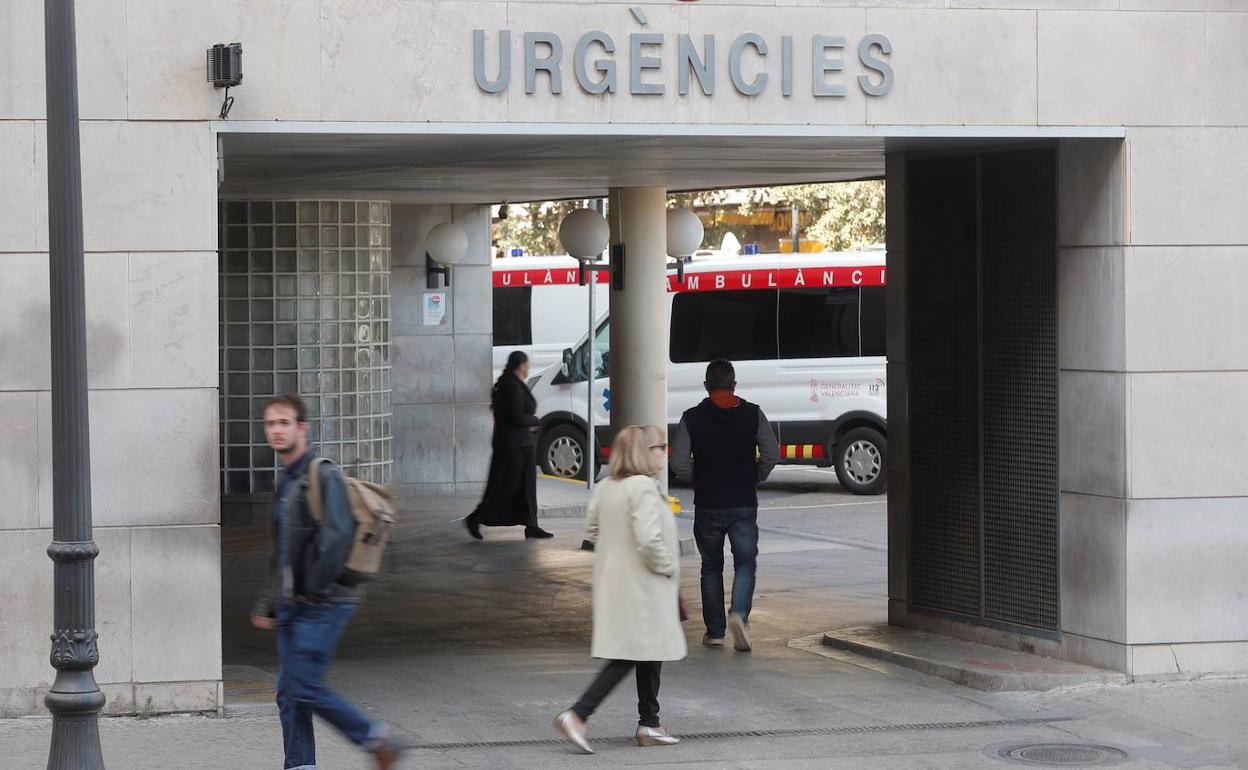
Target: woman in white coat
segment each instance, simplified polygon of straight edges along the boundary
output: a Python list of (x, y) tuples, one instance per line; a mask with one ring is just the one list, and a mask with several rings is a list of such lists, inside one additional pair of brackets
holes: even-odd
[(586, 753), (594, 753), (585, 738), (586, 722), (602, 701), (633, 669), (637, 680), (639, 723), (635, 737), (641, 746), (675, 745), (679, 739), (668, 734), (659, 721), (659, 693), (661, 662), (684, 659), (688, 651), (679, 616), (679, 548), (675, 520), (664, 500), (656, 476), (665, 468), (666, 448), (661, 431), (652, 426), (629, 426), (620, 431), (612, 446), (608, 478), (596, 488), (588, 509), (588, 537), (595, 545), (593, 584), (593, 630), (591, 655), (609, 661), (575, 705), (555, 718), (554, 729)]

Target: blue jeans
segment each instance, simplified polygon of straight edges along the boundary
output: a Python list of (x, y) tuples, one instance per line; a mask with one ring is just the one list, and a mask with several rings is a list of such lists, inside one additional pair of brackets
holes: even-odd
[(316, 714), (336, 728), (347, 738), (358, 745), (363, 745), (371, 738), (376, 738), (380, 728), (324, 684), (324, 678), (332, 661), (340, 636), (358, 606), (355, 602), (328, 602), (316, 605), (295, 604), (278, 607), (277, 643), (280, 664), (276, 696), (282, 725), (286, 768), (314, 768), (316, 764), (312, 716)]
[(724, 539), (728, 538), (733, 556), (734, 568), (730, 612), (748, 619), (752, 606), (752, 598), (755, 586), (758, 545), (757, 506), (727, 508), (695, 508), (694, 538), (701, 556), (701, 590), (704, 622), (709, 636), (722, 639), (726, 632), (723, 579), (724, 563)]

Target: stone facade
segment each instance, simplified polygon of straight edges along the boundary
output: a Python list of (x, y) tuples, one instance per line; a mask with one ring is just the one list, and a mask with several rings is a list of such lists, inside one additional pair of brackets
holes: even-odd
[(1248, 574), (1235, 556), (1248, 542), (1234, 519), (1248, 511), (1244, 477), (1235, 468), (1248, 450), (1241, 430), (1243, 342), (1248, 328), (1238, 297), (1248, 280), (1234, 256), (1244, 252), (1245, 233), (1234, 193), (1226, 199), (1228, 169), (1248, 167), (1242, 130), (1191, 126), (1184, 128), (1132, 128), (1123, 146), (1063, 146), (1062, 159), (1066, 213), (1060, 233), (1063, 601), (1067, 646), (1083, 650), (1082, 658), (1147, 678), (1248, 670), (1248, 607), (1244, 600)]
[[(395, 310), (393, 352), (395, 443), (394, 487), (400, 495), (474, 494), (483, 490), (488, 467), (492, 417), (489, 408), (490, 391), (497, 372), (492, 372), (492, 290), (490, 260), (490, 211), (488, 206), (397, 205), (393, 207)], [(450, 289), (446, 289), (450, 305), (443, 325), (424, 326), (423, 297), (427, 287), (424, 240), (430, 229), (443, 222), (455, 222), (469, 235), (469, 247), (462, 263), (452, 266)]]
[[(1063, 612), (1067, 654), (1143, 675), (1248, 670), (1248, 566), (1242, 558), (1247, 508), (1243, 388), (1248, 322), (1242, 310), (1248, 230), (1242, 181), (1248, 165), (1248, 86), (1244, 72), (1248, 6), (1239, 0), (735, 0), (552, 3), (488, 1), (292, 0), (265, 14), (244, 0), (106, 0), (77, 4), (93, 465), (102, 684), (113, 709), (214, 709), (221, 703), (217, 317), (218, 93), (204, 83), (204, 49), (216, 41), (243, 41), (246, 73), (230, 122), (300, 122), (301, 130), (351, 133), (335, 120), (363, 127), (442, 124), (444, 133), (571, 122), (607, 127), (629, 124), (648, 137), (699, 127), (742, 136), (823, 130), (870, 137), (1078, 135), (1083, 128), (1119, 128), (1123, 142), (1061, 144), (1060, 292)], [(34, 713), (53, 672), (47, 662), (52, 570), (44, 550), (52, 535), (42, 3), (15, 0), (0, 31), (0, 187), (0, 477), (0, 578), (11, 598), (0, 605), (0, 714)], [(489, 419), (488, 199), (451, 209), (434, 190), (394, 198), (394, 482), (415, 493), (472, 491), (484, 480)], [(733, 91), (721, 61), (717, 93), (679, 95), (674, 45), (664, 44), (662, 69), (646, 76), (667, 87), (663, 97), (583, 93), (565, 71), (565, 93), (554, 97), (540, 74), (537, 93), (526, 95), (518, 68), (506, 94), (482, 93), (473, 78), (472, 30), (513, 29), (513, 68), (522, 63), (524, 31), (555, 31), (567, 45), (591, 28), (613, 35), (623, 77), (629, 35), (642, 30), (629, 5), (643, 9), (648, 32), (718, 36), (721, 55), (741, 32), (758, 32), (777, 51), (787, 35), (804, 51), (812, 29), (856, 40), (872, 32), (889, 37), (896, 82), (887, 96), (813, 97), (810, 67), (796, 66), (791, 98), (775, 86), (754, 98)], [(467, 222), (473, 245), (453, 279), (449, 326), (423, 329), (417, 303), (424, 284), (421, 238), (435, 222)], [(905, 357), (890, 340), (890, 392), (905, 391)], [(908, 546), (894, 495), (891, 548), (902, 555)], [(868, 72), (847, 54), (844, 82)], [(894, 569), (892, 596), (904, 603), (904, 574)], [(904, 454), (905, 431), (893, 430), (893, 458)], [(904, 270), (890, 265), (893, 288), (904, 286)], [(904, 404), (892, 404), (894, 425), (904, 422)]]

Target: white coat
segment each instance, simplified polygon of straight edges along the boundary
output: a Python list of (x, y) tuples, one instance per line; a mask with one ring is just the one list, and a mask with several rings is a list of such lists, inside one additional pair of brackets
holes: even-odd
[(675, 521), (654, 477), (638, 475), (619, 480), (606, 479), (596, 487), (588, 509), (588, 536), (595, 544), (593, 587), (593, 629), (591, 655), (596, 658), (638, 661), (673, 661), (686, 657), (687, 645), (679, 617), (679, 544)]

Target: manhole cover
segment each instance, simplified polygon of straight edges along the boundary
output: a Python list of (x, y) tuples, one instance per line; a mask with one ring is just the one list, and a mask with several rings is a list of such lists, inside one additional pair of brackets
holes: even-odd
[(1037, 765), (1077, 767), (1115, 764), (1127, 758), (1126, 753), (1118, 749), (1104, 746), (1073, 744), (1030, 744), (999, 749), (999, 757), (1016, 762)]

